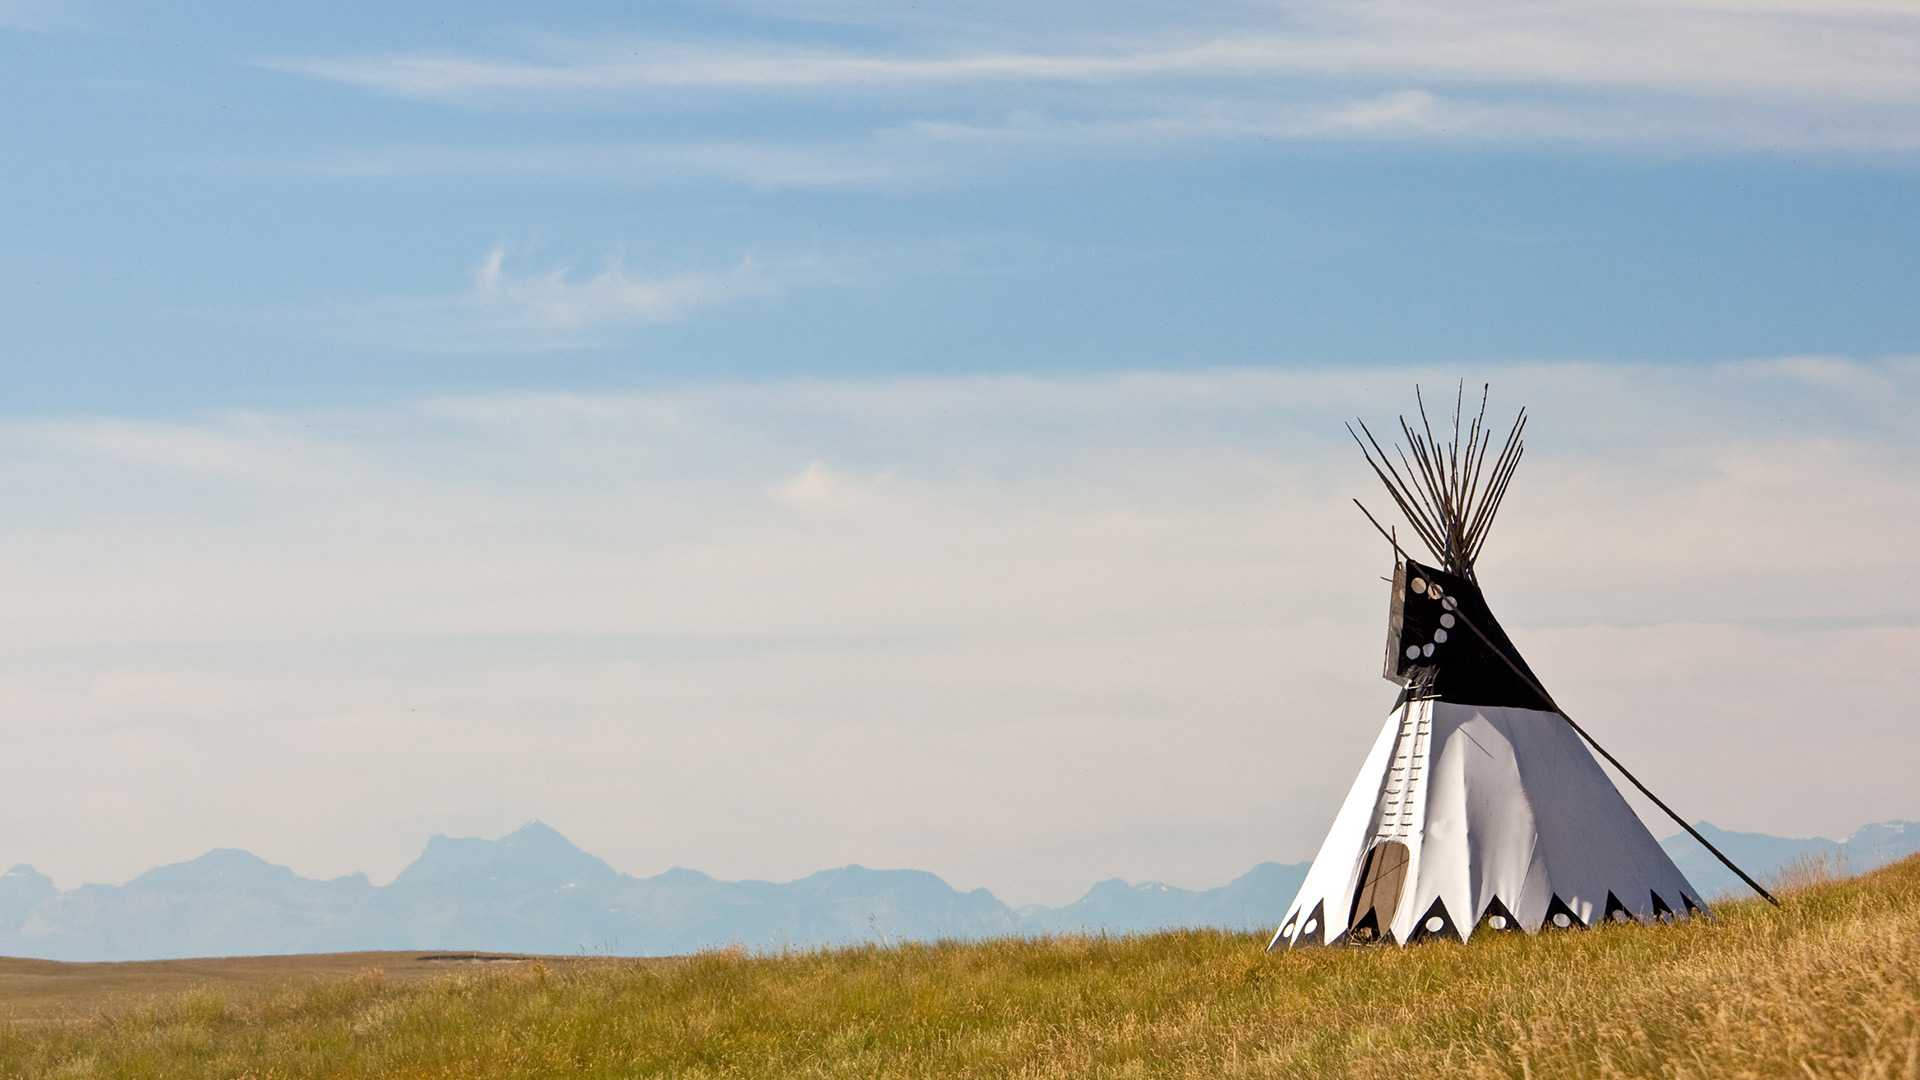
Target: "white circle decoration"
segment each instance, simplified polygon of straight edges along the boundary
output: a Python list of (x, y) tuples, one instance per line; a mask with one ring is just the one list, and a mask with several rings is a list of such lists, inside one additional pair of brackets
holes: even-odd
[(1416, 645), (1409, 645), (1406, 649), (1406, 655), (1408, 659), (1417, 659), (1420, 654), (1420, 647)]
[(1456, 621), (1455, 616), (1449, 613), (1444, 613), (1439, 617), (1439, 622), (1441, 627), (1450, 629), (1454, 626)]
[(1430, 643), (1421, 648), (1422, 655), (1426, 657), (1431, 657), (1434, 652), (1434, 645)]
[(1422, 577), (1414, 577), (1410, 582), (1410, 588), (1413, 593), (1425, 593), (1428, 585)]
[(1317, 920), (1310, 919), (1302, 928), (1302, 935), (1309, 935), (1315, 932), (1318, 926)]
[(1428, 918), (1425, 923), (1425, 927), (1429, 933), (1438, 933), (1445, 925), (1444, 921), (1440, 916), (1436, 915)]
[(1554, 914), (1552, 921), (1555, 926), (1563, 929), (1571, 926), (1571, 919), (1565, 912)]
[(1496, 914), (1489, 917), (1488, 922), (1491, 927), (1496, 930), (1504, 930), (1507, 926), (1507, 918), (1502, 915)]
[(1437, 629), (1434, 633), (1434, 641), (1436, 644), (1441, 643), (1445, 643), (1449, 637), (1448, 632), (1444, 629)]

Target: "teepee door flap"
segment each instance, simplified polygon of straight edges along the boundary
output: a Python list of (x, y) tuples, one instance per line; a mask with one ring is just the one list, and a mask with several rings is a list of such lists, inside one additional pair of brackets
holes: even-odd
[(1349, 922), (1353, 941), (1378, 940), (1392, 924), (1406, 880), (1410, 859), (1410, 852), (1406, 845), (1396, 840), (1380, 840), (1367, 853), (1359, 887), (1356, 892)]

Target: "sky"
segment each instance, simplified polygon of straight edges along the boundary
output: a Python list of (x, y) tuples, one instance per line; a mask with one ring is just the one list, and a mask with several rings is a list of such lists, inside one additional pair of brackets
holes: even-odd
[(0, 0), (0, 492), (14, 509), (0, 524), (0, 865), (29, 861), (69, 887), (234, 845), (315, 876), (397, 873), (431, 834), (497, 835), (540, 818), (623, 870), (784, 879), (843, 863), (924, 868), (1014, 902), (1064, 902), (1106, 876), (1214, 886), (1263, 861), (1308, 859), (1393, 697), (1378, 673), (1390, 555), (1348, 500), (1384, 503), (1340, 422), (1388, 422), (1427, 389), (1492, 382), (1492, 413), (1530, 406), (1529, 451), (1481, 565), (1489, 600), (1562, 704), (1685, 814), (1731, 828), (1837, 836), (1870, 819), (1918, 818), (1906, 676), (1920, 652), (1916, 411), (1920, 411), (1920, 9), (1880, 0), (1638, 3), (956, 3), (929, 9), (856, 0), (629, 5), (194, 6)]

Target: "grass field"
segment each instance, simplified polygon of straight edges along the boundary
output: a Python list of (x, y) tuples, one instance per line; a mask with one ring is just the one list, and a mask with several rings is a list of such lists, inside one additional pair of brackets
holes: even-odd
[(72, 963), (0, 957), (0, 1025), (69, 1024), (144, 1004), (164, 995), (184, 991), (215, 991), (236, 1004), (255, 1001), (299, 983), (314, 984), (330, 979), (377, 977), (388, 983), (440, 977), (474, 968), (527, 962), (531, 959), (503, 954), (411, 952), (359, 952), (348, 953), (218, 958), (117, 963)]
[[(139, 977), (104, 974), (98, 992), (17, 999), (1, 968), (0, 1037), (0, 1076), (473, 1077), (487, 1076), (1300, 1077), (1502, 1076), (1920, 1077), (1920, 859), (1858, 878), (1788, 889), (1780, 912), (1753, 901), (1722, 905), (1718, 920), (1671, 927), (1623, 927), (1400, 949), (1326, 950), (1268, 957), (1256, 936), (1194, 932), (1141, 937), (901, 946), (762, 957), (718, 952), (673, 961), (547, 960), (440, 968), (395, 954), (321, 958), (334, 973), (294, 975), (302, 958), (206, 963), (199, 985), (135, 1001)], [(279, 978), (246, 978), (220, 965), (277, 965)]]

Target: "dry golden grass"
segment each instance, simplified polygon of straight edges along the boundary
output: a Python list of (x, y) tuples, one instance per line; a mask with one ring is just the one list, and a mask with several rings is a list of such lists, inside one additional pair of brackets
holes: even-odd
[(1752, 902), (1723, 905), (1718, 920), (1670, 927), (1622, 927), (1397, 950), (1331, 950), (1268, 957), (1254, 936), (1193, 932), (1134, 938), (916, 945), (762, 957), (716, 952), (673, 963), (552, 961), (403, 982), (374, 974), (291, 986), (260, 997), (197, 989), (72, 1023), (0, 1026), (0, 1076), (456, 1077), (485, 1076), (868, 1077), (1323, 1077), (1483, 1076), (1920, 1077), (1920, 859), (1860, 878), (1809, 884), (1788, 892), (1783, 912)]
[(353, 952), (347, 953), (212, 958), (142, 962), (74, 963), (0, 957), (0, 1027), (12, 1023), (71, 1023), (90, 1018), (100, 1012), (137, 1005), (171, 992), (212, 989), (237, 1004), (285, 990), (291, 986), (376, 972), (391, 981), (441, 977), (477, 962), (525, 960), (502, 954), (456, 954), (417, 952)]

